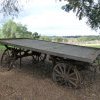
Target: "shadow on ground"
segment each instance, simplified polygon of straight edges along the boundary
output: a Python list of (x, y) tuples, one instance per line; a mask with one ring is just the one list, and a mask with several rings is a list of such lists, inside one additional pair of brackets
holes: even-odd
[(8, 71), (3, 68), (0, 68), (0, 100), (100, 100), (100, 75), (98, 74), (96, 74), (96, 79), (91, 82), (89, 81), (88, 76), (91, 74), (88, 72), (83, 72), (86, 80), (84, 82), (81, 89), (73, 89), (55, 84), (52, 80), (52, 64), (49, 62), (42, 63), (42, 62), (38, 64), (34, 64), (32, 63), (32, 59), (27, 57), (28, 58), (24, 58), (22, 62), (22, 67), (23, 68), (19, 69), (19, 61), (17, 61), (15, 65), (16, 65), (12, 70)]

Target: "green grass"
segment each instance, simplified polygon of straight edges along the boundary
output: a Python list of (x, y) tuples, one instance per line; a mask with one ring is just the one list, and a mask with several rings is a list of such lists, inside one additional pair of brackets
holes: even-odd
[(100, 48), (100, 44), (85, 44), (82, 46), (92, 47), (96, 48)]
[(0, 46), (0, 51), (5, 49), (5, 46), (1, 45)]

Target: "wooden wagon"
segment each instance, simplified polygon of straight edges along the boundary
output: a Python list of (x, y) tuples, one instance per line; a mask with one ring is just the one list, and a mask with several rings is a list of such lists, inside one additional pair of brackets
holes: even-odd
[(55, 82), (62, 84), (66, 84), (69, 86), (74, 87), (76, 88), (80, 86), (82, 80), (81, 78), (80, 71), (88, 66), (93, 66), (95, 69), (96, 64), (96, 60), (99, 59), (100, 51), (100, 49), (88, 47), (74, 45), (68, 44), (59, 43), (43, 41), (39, 40), (27, 39), (1, 39), (0, 42), (0, 44), (4, 45), (6, 48), (3, 53), (1, 59), (1, 65), (3, 66), (7, 66), (9, 71), (11, 69), (14, 63), (17, 59), (20, 59), (20, 66), (21, 64), (21, 59), (24, 57), (28, 56), (32, 56), (34, 62), (38, 62), (43, 61), (46, 59), (47, 55), (49, 55), (49, 60), (51, 60), (53, 65), (52, 77)]

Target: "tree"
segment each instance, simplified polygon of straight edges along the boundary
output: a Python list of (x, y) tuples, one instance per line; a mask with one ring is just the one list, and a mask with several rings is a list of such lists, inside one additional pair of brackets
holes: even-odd
[(4, 16), (7, 15), (17, 16), (17, 15), (20, 11), (21, 6), (20, 8), (20, 2), (19, 1), (21, 0), (1, 0), (0, 3), (1, 7), (0, 8), (0, 12), (2, 12)]
[(17, 26), (16, 31), (17, 37), (22, 38), (30, 38), (32, 34), (32, 33), (27, 31), (27, 27), (26, 26), (19, 23), (17, 23)]
[(12, 20), (10, 20), (3, 25), (2, 32), (5, 38), (15, 38), (16, 36), (17, 24)]
[(80, 21), (83, 17), (86, 17), (87, 19), (87, 24), (90, 25), (91, 28), (96, 30), (99, 29), (100, 29), (100, 0), (65, 0), (69, 2), (61, 8), (67, 12), (71, 11), (72, 10), (74, 12), (76, 12), (76, 16), (78, 16)]
[(35, 31), (32, 35), (32, 38), (35, 39), (39, 39), (40, 37), (40, 35), (36, 32)]
[(37, 32), (31, 33), (33, 32), (28, 31), (26, 26), (19, 23), (16, 23), (12, 20), (10, 20), (5, 23), (4, 24), (2, 28), (2, 33), (4, 36), (4, 38), (26, 38), (39, 39), (40, 37), (40, 36)]
[(0, 38), (3, 38), (2, 29), (0, 27)]
[(17, 23), (16, 23), (12, 20), (10, 20), (5, 23), (4, 24), (2, 28), (2, 32), (4, 36), (4, 38), (31, 38), (32, 36), (32, 32), (27, 31), (27, 27), (24, 25)]
[[(80, 21), (83, 17), (87, 17), (87, 21), (88, 25), (90, 25), (91, 28), (96, 30), (99, 29), (100, 29), (100, 0), (64, 0), (67, 1), (67, 2), (68, 3), (61, 8), (67, 12), (68, 12), (72, 10), (74, 12), (76, 12), (76, 14), (79, 18)], [(5, 15), (9, 15), (16, 16), (20, 11), (21, 6), (20, 5), (20, 0), (1, 0), (0, 5), (1, 3), (1, 8), (0, 6), (1, 10), (0, 11)], [(63, 0), (58, 0), (61, 1)], [(28, 0), (24, 0), (26, 1)]]

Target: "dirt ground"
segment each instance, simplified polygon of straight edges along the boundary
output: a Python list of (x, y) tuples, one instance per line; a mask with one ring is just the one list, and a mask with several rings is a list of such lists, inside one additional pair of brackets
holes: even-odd
[(72, 89), (64, 86), (60, 86), (53, 82), (52, 79), (52, 69), (51, 64), (47, 62), (43, 63), (40, 63), (36, 65), (31, 63), (32, 62), (31, 59), (27, 58), (24, 58), (22, 62), (22, 67), (23, 68), (19, 69), (19, 64), (20, 63), (16, 62), (16, 67), (9, 71), (1, 67), (0, 70), (0, 100), (100, 100), (100, 74), (96, 74), (96, 77), (94, 81), (93, 79), (91, 83), (90, 80), (90, 78), (88, 78), (92, 75), (87, 72), (83, 72), (85, 73), (84, 75), (86, 79), (84, 82), (84, 84), (81, 89)]

